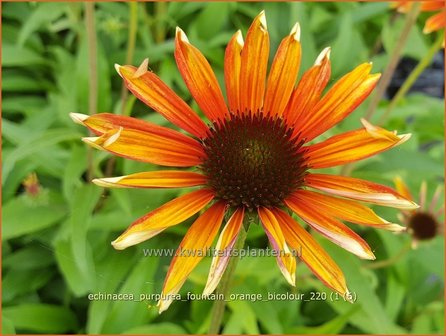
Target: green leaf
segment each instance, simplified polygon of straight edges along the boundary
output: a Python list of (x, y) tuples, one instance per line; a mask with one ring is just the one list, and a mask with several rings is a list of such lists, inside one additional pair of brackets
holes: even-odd
[(33, 204), (29, 199), (27, 195), (20, 196), (10, 201), (4, 205), (3, 210), (2, 241), (18, 237), (38, 231), (56, 224), (66, 215), (67, 210), (59, 194), (51, 192), (48, 195), (48, 204)]
[(54, 263), (53, 257), (51, 249), (41, 244), (35, 245), (31, 244), (12, 253), (7, 255), (3, 255), (3, 265), (4, 267), (16, 270), (28, 270), (41, 269)]
[(11, 320), (2, 315), (2, 335), (9, 335), (16, 334), (16, 331), (14, 325)]
[(2, 45), (3, 57), (3, 66), (9, 67), (16, 66), (27, 66), (44, 65), (48, 64), (48, 60), (44, 58), (40, 55), (32, 50), (27, 48), (23, 46), (7, 44)]
[(12, 270), (8, 272), (4, 275), (2, 284), (3, 292), (3, 297), (2, 295), (3, 302), (11, 302), (15, 298), (34, 291), (42, 287), (54, 276), (54, 272), (48, 269), (44, 268), (37, 270), (28, 270), (22, 271), (16, 270)]
[(153, 324), (140, 326), (136, 327), (126, 330), (123, 334), (143, 334), (147, 335), (154, 334), (158, 334), (162, 335), (167, 334), (187, 334), (186, 330), (182, 328), (176, 324), (168, 322), (163, 322), (161, 323)]
[(11, 320), (16, 329), (20, 329), (40, 333), (63, 333), (76, 331), (78, 324), (75, 314), (67, 308), (60, 306), (44, 304), (24, 304), (10, 307), (4, 307), (3, 312), (4, 316)]

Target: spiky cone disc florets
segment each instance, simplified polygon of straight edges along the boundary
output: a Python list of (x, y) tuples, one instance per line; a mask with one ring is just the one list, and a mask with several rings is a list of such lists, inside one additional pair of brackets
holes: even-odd
[(214, 123), (209, 132), (209, 136), (202, 141), (207, 157), (200, 168), (208, 178), (208, 184), (215, 192), (217, 198), (225, 201), (232, 207), (244, 206), (250, 210), (263, 206), (281, 206), (284, 199), (303, 185), (303, 180), (306, 170), (305, 162), (303, 158), (302, 142), (293, 137), (293, 131), (282, 118), (272, 117), (261, 112), (257, 113), (231, 114), (229, 118), (221, 122)]

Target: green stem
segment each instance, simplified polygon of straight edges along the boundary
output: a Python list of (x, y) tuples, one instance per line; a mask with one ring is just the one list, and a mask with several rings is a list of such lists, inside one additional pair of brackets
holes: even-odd
[[(85, 21), (87, 38), (88, 52), (89, 80), (89, 102), (88, 109), (89, 115), (95, 114), (97, 109), (98, 91), (97, 64), (97, 48), (94, 11), (94, 2), (87, 2), (85, 5)], [(93, 159), (94, 161), (92, 148), (88, 145), (87, 158), (87, 164), (88, 168), (87, 173), (87, 177), (89, 181), (93, 179)]]
[(379, 124), (383, 124), (386, 120), (396, 105), (405, 95), (410, 89), (419, 77), (424, 70), (431, 64), (432, 60), (437, 52), (443, 47), (444, 39), (444, 32), (439, 33), (435, 42), (428, 51), (408, 77), (395, 95), (380, 119)]
[(403, 257), (411, 250), (411, 242), (409, 241), (408, 243), (404, 245), (402, 249), (396, 254), (390, 258), (388, 259), (375, 262), (364, 265), (363, 267), (369, 269), (378, 269), (388, 267), (394, 264), (400, 260)]
[(407, 14), (405, 22), (397, 41), (395, 46), (391, 53), (389, 61), (385, 69), (366, 112), (365, 117), (369, 121), (373, 115), (376, 111), (378, 105), (384, 95), (396, 69), (409, 36), (410, 32), (415, 24), (418, 14), (420, 10), (420, 4), (416, 3), (411, 9), (409, 13)]
[[(221, 293), (225, 299), (223, 300), (215, 300), (213, 306), (211, 314), (211, 319), (210, 326), (208, 334), (219, 334), (223, 318), (226, 302), (225, 300), (230, 288), (233, 278), (234, 273), (239, 259), (239, 257), (231, 256), (229, 262), (220, 282), (216, 290), (217, 298)], [(234, 250), (240, 251), (243, 247), (246, 239), (247, 233), (244, 226), (242, 226), (238, 235), (236, 243), (234, 245)]]

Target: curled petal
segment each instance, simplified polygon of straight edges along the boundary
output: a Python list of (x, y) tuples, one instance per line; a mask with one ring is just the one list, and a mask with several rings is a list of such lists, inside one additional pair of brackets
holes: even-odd
[(289, 125), (295, 125), (296, 121), (304, 118), (319, 100), (323, 91), (325, 88), (330, 78), (331, 71), (331, 67), (329, 58), (330, 54), (330, 48), (325, 48), (318, 57), (314, 65), (304, 73), (291, 97), (285, 112), (285, 115)]
[(407, 199), (412, 200), (413, 200), (413, 198), (407, 186), (401, 178), (402, 177), (399, 176), (395, 177), (394, 182), (397, 192), (401, 195)]
[(201, 189), (189, 193), (166, 203), (157, 209), (136, 220), (125, 232), (112, 242), (113, 247), (118, 250), (121, 250), (149, 239), (156, 235), (167, 228), (178, 224), (189, 218), (198, 212), (208, 204), (214, 197), (214, 193), (208, 189)]
[(217, 242), (216, 249), (216, 253), (213, 258), (211, 265), (209, 274), (205, 288), (202, 295), (209, 295), (215, 290), (229, 262), (230, 258), (232, 258), (231, 253), (243, 223), (244, 213), (244, 208), (240, 208), (235, 211), (222, 231)]
[(128, 188), (167, 188), (188, 187), (204, 185), (208, 179), (203, 175), (193, 172), (166, 170), (167, 171), (154, 171), (137, 173), (125, 176), (94, 179), (93, 182), (98, 185), (105, 187)]
[(293, 90), (299, 71), (301, 56), (300, 33), (300, 28), (297, 22), (288, 36), (284, 38), (279, 46), (270, 71), (267, 82), (267, 86), (263, 111), (273, 116), (281, 116), (287, 104)]
[(214, 73), (211, 67), (199, 50), (190, 44), (185, 34), (181, 29), (177, 27), (175, 43), (175, 57), (177, 65), (184, 80), (192, 95), (206, 116), (212, 121), (224, 119), (228, 114), (227, 108), (219, 85)]
[(244, 43), (241, 31), (239, 29), (233, 36), (228, 44), (225, 52), (224, 67), (224, 73), (226, 89), (226, 93), (228, 100), (229, 107), (231, 112), (235, 113), (240, 112), (241, 108), (240, 101), (240, 80), (241, 58), (241, 53)]
[(263, 106), (263, 101), (265, 90), (265, 82), (268, 62), (269, 50), (269, 35), (267, 30), (265, 14), (263, 10), (254, 20), (247, 33), (246, 41), (241, 53), (240, 86), (241, 108), (243, 112), (251, 111), (253, 114), (261, 110)]
[(307, 150), (306, 155), (308, 159), (307, 163), (311, 168), (316, 169), (331, 167), (364, 159), (396, 146), (405, 142), (410, 138), (411, 134), (397, 135), (393, 132), (388, 131), (382, 128), (374, 126), (362, 119), (365, 128), (347, 132), (337, 135), (317, 144), (305, 147)]
[(221, 201), (214, 204), (197, 219), (188, 230), (181, 243), (170, 265), (163, 287), (162, 298), (158, 303), (160, 313), (166, 310), (172, 302), (173, 297), (179, 290), (184, 283), (188, 276), (197, 265), (202, 258), (206, 255), (221, 225), (226, 209), (226, 204)]
[(290, 250), (285, 240), (283, 233), (275, 215), (272, 211), (264, 207), (259, 207), (258, 212), (261, 222), (273, 249), (277, 255), (276, 259), (279, 267), (286, 280), (293, 286), (295, 285), (296, 258)]
[(98, 149), (105, 150), (117, 155), (135, 160), (167, 166), (184, 167), (190, 167), (200, 164), (205, 156), (204, 150), (198, 142), (180, 133), (167, 129), (162, 132), (155, 131), (151, 132), (122, 128), (108, 130), (99, 137), (86, 137), (81, 140)]
[(292, 199), (294, 203), (298, 203), (301, 199), (310, 204), (320, 213), (328, 213), (339, 219), (364, 225), (372, 226), (393, 231), (403, 231), (405, 228), (399, 225), (390, 223), (377, 215), (369, 208), (355, 201), (348, 200), (335, 197), (307, 190), (298, 190), (289, 197), (290, 201)]
[(343, 295), (348, 294), (345, 278), (341, 270), (328, 254), (314, 239), (310, 234), (297, 223), (285, 212), (279, 209), (274, 209), (273, 212), (279, 223), (287, 242), (292, 249), (296, 251), (301, 251), (298, 254), (299, 257), (324, 284), (335, 291)]
[(305, 177), (305, 184), (310, 187), (335, 195), (375, 204), (403, 209), (415, 209), (419, 206), (411, 200), (406, 198), (391, 188), (364, 180), (356, 178), (342, 176), (323, 174), (307, 174)]
[(205, 138), (207, 134), (207, 126), (191, 108), (179, 97), (156, 75), (150, 71), (142, 71), (130, 65), (122, 66), (117, 65), (116, 68), (118, 72), (123, 79), (128, 89), (139, 99), (144, 103), (153, 109), (158, 112), (175, 125), (194, 135), (199, 138)]
[(290, 197), (285, 200), (285, 204), (314, 229), (336, 244), (350, 252), (364, 259), (375, 259), (375, 256), (366, 242), (354, 232), (338, 220), (332, 218), (324, 213), (319, 212), (318, 208), (314, 207), (312, 203), (300, 198)]
[(380, 76), (379, 74), (369, 75), (371, 68), (371, 63), (366, 63), (359, 66), (339, 80), (323, 97), (307, 114), (296, 120), (295, 128), (296, 132), (300, 132), (302, 137), (308, 142), (332, 127), (342, 120), (347, 116), (368, 96), (375, 86)]

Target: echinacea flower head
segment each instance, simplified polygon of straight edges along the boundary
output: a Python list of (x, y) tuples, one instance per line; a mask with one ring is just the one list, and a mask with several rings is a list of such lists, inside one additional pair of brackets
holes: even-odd
[[(430, 202), (427, 202), (427, 185), (424, 181), (421, 185), (418, 196), (418, 201), (421, 206), (417, 209), (406, 209), (401, 211), (398, 216), (401, 222), (405, 224), (408, 232), (412, 238), (412, 247), (417, 248), (420, 242), (430, 241), (438, 235), (443, 234), (444, 228), (444, 205), (439, 204), (443, 191), (442, 185), (437, 187)], [(394, 182), (397, 191), (408, 199), (414, 199), (407, 185), (400, 177), (396, 177)]]
[[(445, 4), (443, 0), (435, 0), (433, 1), (421, 1), (420, 8), (421, 12), (437, 12), (437, 13), (428, 18), (425, 24), (423, 31), (426, 34), (445, 28), (446, 24), (446, 9)], [(397, 12), (406, 13), (410, 10), (413, 5), (415, 1), (402, 0), (392, 2), (392, 7), (397, 8)]]
[[(327, 139), (314, 145), (308, 143), (347, 117), (371, 93), (379, 78), (379, 74), (371, 74), (371, 63), (363, 63), (340, 79), (324, 93), (330, 77), (330, 48), (323, 49), (312, 67), (305, 72), (296, 85), (301, 57), (300, 28), (297, 23), (282, 41), (268, 71), (269, 39), (265, 15), (262, 11), (254, 20), (244, 40), (240, 31), (234, 34), (226, 49), (224, 63), (226, 101), (211, 67), (201, 52), (190, 43), (182, 30), (177, 28), (175, 40), (175, 60), (186, 85), (206, 118), (206, 123), (155, 74), (147, 69), (147, 60), (138, 68), (128, 65), (115, 67), (128, 88), (136, 97), (188, 134), (132, 118), (105, 113), (90, 116), (71, 114), (74, 120), (90, 129), (97, 136), (84, 138), (85, 142), (97, 148), (127, 158), (164, 166), (191, 169), (161, 170), (93, 180), (96, 184), (107, 187), (152, 188), (198, 187), (197, 189), (172, 200), (137, 220), (111, 244), (117, 249), (124, 249), (153, 237), (168, 228), (184, 221), (203, 210), (188, 230), (180, 245), (181, 250), (208, 250), (219, 233), (215, 252), (204, 294), (210, 294), (214, 291), (228, 263), (230, 255), (247, 213), (257, 214), (273, 248), (277, 253), (277, 263), (286, 280), (294, 287), (296, 259), (291, 250), (300, 251), (299, 256), (328, 287), (342, 294), (348, 294), (345, 278), (339, 267), (306, 230), (291, 217), (291, 211), (325, 237), (362, 258), (375, 259), (373, 252), (366, 242), (341, 221), (397, 231), (403, 227), (388, 222), (358, 201), (405, 209), (416, 208), (415, 203), (388, 187), (356, 178), (317, 173), (317, 169), (333, 167), (364, 159), (394, 147), (409, 139), (410, 134), (398, 135), (362, 120), (363, 127)], [(168, 308), (172, 300), (171, 295), (176, 294), (203, 255), (174, 256), (168, 271), (159, 305), (160, 312)], [(228, 219), (220, 232), (226, 214)]]

